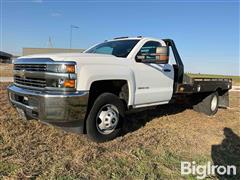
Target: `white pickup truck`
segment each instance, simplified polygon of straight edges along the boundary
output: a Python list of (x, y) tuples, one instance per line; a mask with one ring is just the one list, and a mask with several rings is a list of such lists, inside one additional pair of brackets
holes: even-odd
[[(139, 37), (133, 38), (121, 37), (98, 44), (88, 49), (82, 53), (76, 53), (44, 54), (27, 56), (18, 58), (14, 64), (14, 83), (8, 87), (9, 97), (11, 103), (20, 113), (26, 119), (38, 119), (44, 122), (71, 129), (80, 132), (87, 133), (90, 138), (98, 142), (110, 140), (120, 135), (124, 119), (125, 112), (138, 108), (147, 107), (176, 102), (178, 100), (187, 100), (193, 105), (193, 109), (211, 116), (216, 113), (219, 106), (224, 107), (228, 107), (228, 91), (232, 85), (231, 79), (195, 78), (190, 78), (184, 74), (184, 67), (173, 40), (169, 39), (158, 39)], [(169, 61), (170, 52), (173, 58)]]

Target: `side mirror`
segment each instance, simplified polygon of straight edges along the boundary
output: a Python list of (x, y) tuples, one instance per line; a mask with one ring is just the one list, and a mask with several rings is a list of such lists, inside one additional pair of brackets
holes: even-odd
[(169, 60), (169, 47), (167, 46), (161, 46), (163, 47), (158, 47), (156, 48), (156, 52), (154, 53), (143, 53), (139, 54), (136, 56), (136, 60), (137, 62), (148, 63), (165, 64), (167, 64)]

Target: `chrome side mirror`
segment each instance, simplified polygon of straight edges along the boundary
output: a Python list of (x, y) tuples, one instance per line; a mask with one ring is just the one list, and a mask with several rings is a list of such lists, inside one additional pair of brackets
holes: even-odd
[(169, 47), (167, 46), (161, 46), (163, 47), (158, 47), (156, 48), (156, 52), (154, 53), (143, 53), (139, 54), (136, 56), (136, 60), (137, 62), (148, 63), (165, 64), (167, 64), (169, 60)]

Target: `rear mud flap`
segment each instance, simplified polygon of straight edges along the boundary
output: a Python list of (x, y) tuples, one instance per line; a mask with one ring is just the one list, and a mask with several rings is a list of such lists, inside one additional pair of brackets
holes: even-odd
[(223, 93), (219, 94), (219, 107), (224, 108), (230, 107), (229, 106), (229, 91), (224, 91), (226, 92), (221, 92)]

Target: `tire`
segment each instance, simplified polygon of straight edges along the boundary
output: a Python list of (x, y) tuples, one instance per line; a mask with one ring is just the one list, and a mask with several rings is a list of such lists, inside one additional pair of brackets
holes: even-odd
[(215, 92), (213, 93), (212, 93), (206, 97), (203, 98), (202, 101), (201, 101), (197, 104), (193, 106), (193, 108), (195, 111), (203, 113), (209, 116), (211, 116), (217, 113), (218, 109), (219, 100), (218, 95), (218, 94), (219, 93)]
[(103, 142), (111, 140), (115, 138), (121, 134), (122, 127), (124, 118), (124, 106), (123, 102), (119, 99), (119, 97), (111, 93), (104, 93), (97, 97), (97, 98), (93, 104), (86, 121), (86, 125), (87, 135), (94, 141), (99, 142)]

